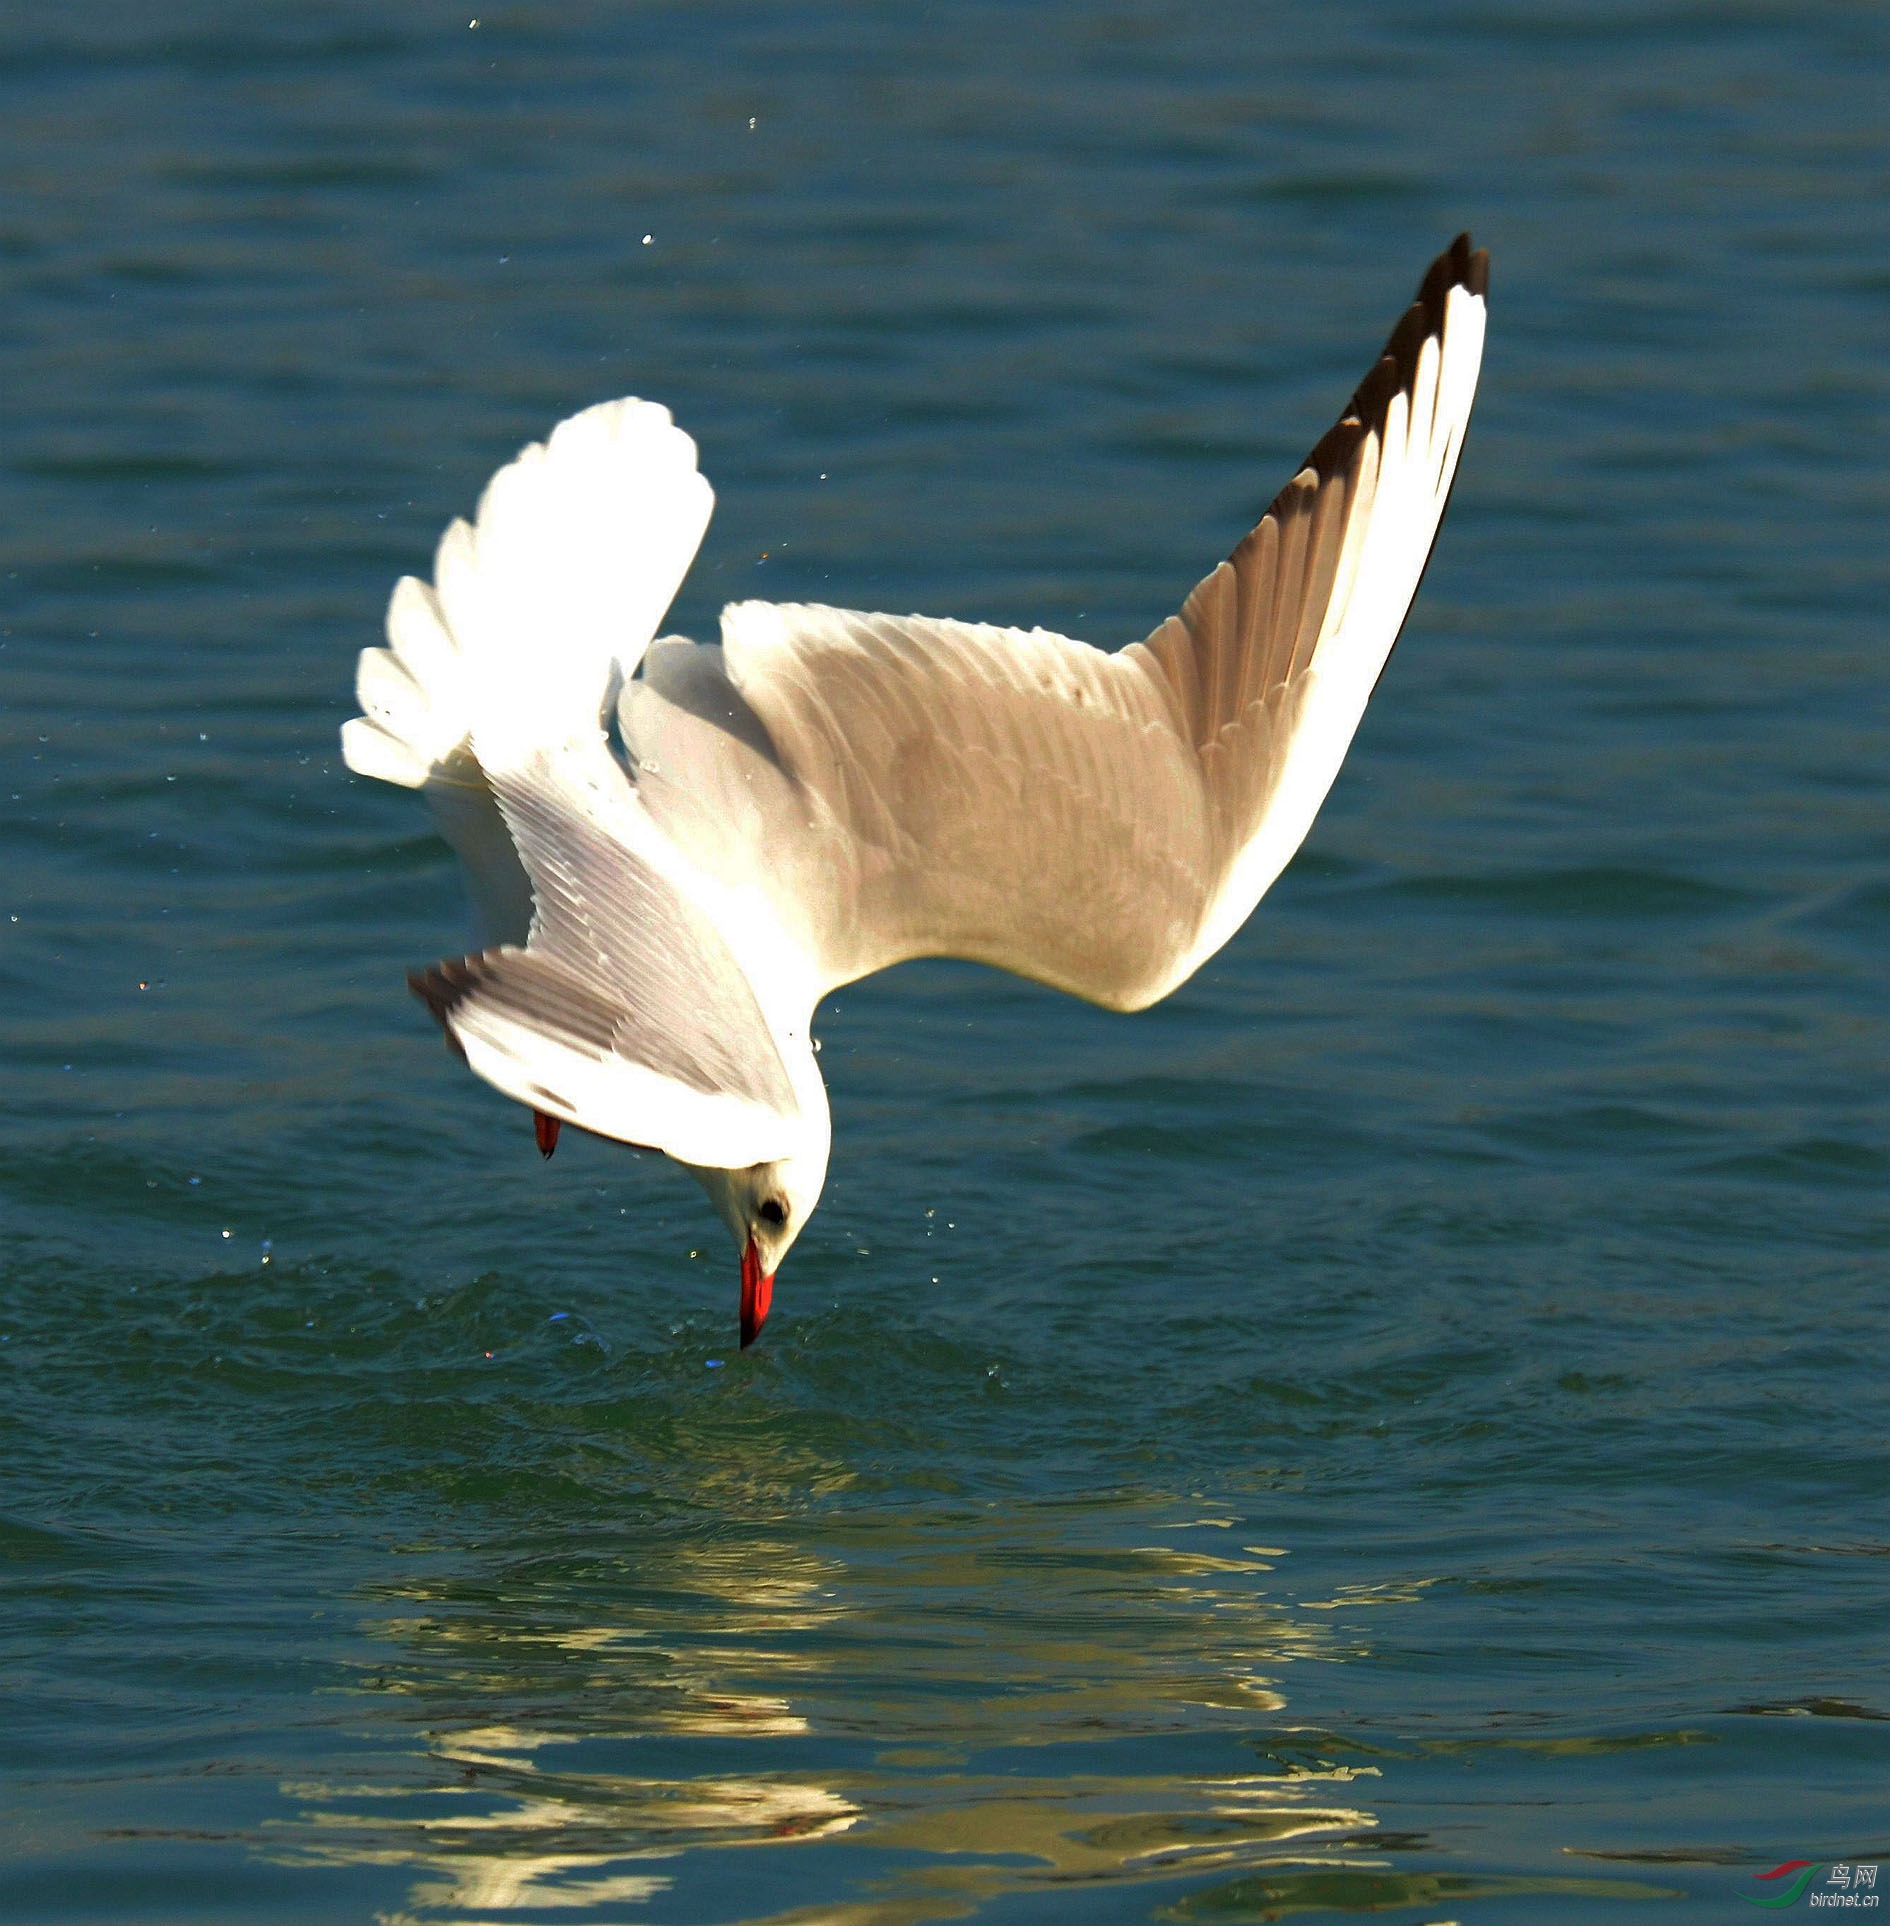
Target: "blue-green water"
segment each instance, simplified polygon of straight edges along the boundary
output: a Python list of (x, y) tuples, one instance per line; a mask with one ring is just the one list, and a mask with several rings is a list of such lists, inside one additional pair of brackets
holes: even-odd
[[(1890, 18), (1844, 0), (861, 6), (14, 4), (0, 18), (0, 884), (0, 1916), (13, 1920), (1230, 1921), (1379, 1908), (1404, 1921), (1727, 1920), (1779, 1860), (1890, 1861), (1886, 624), (1890, 475)], [(723, 502), (676, 626), (754, 593), (1140, 636), (1230, 544), (1334, 413), (1434, 250), (1465, 224), (1494, 250), (1494, 317), (1477, 424), (1422, 602), (1311, 842), (1245, 932), (1170, 1003), (1125, 1021), (971, 967), (914, 967), (845, 992), (820, 1019), (837, 1123), (833, 1179), (755, 1352), (735, 1354), (733, 1252), (686, 1177), (581, 1136), (541, 1166), (527, 1121), (452, 1062), (401, 974), (459, 944), (457, 880), (411, 799), (347, 776), (334, 737), (389, 589), (518, 444), (602, 396), (660, 397), (697, 437)]]

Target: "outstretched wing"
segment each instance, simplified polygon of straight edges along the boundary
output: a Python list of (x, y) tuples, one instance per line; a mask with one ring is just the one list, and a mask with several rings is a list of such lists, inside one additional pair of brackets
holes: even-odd
[(739, 965), (713, 926), (635, 832), (634, 800), (599, 737), (591, 750), (542, 751), (489, 779), (531, 885), (536, 912), (528, 945), (495, 948), (415, 973), (409, 980), (477, 1073), (515, 1099), (599, 1134), (658, 1149), (691, 1164), (740, 1168), (790, 1154), (798, 1139), (799, 1109), (775, 1040)]
[(1462, 237), (1431, 266), (1412, 305), (1340, 418), (1248, 536), (1148, 640), (1111, 655), (1055, 634), (809, 606), (734, 605), (724, 613), (721, 651), (657, 643), (619, 709), (643, 802), (676, 843), (726, 884), (762, 891), (831, 986), (912, 956), (950, 954), (985, 961), (1120, 1009), (1142, 1008), (1182, 982), (1238, 928), (1302, 841), (1334, 778), (1416, 592), (1449, 495), (1474, 395), (1484, 335), (1488, 260)]

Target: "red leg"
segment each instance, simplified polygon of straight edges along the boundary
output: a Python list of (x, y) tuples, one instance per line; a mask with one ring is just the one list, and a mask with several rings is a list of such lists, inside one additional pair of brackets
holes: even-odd
[(561, 1120), (535, 1109), (533, 1113), (537, 1147), (544, 1158), (549, 1159), (556, 1149), (561, 1128)]

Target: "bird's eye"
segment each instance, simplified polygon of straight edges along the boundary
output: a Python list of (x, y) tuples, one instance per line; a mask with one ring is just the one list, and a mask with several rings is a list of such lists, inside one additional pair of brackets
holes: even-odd
[(788, 1208), (785, 1202), (777, 1198), (769, 1198), (760, 1203), (758, 1215), (767, 1223), (777, 1226), (785, 1225), (788, 1218)]

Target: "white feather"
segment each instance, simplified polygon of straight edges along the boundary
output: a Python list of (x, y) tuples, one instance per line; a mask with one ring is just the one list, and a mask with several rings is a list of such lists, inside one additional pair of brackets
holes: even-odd
[(656, 404), (627, 400), (591, 408), (560, 425), (546, 444), (533, 444), (491, 480), (473, 527), (442, 544), (441, 604), (467, 664), (473, 735), (481, 761), (490, 769), (598, 727), (614, 678), (633, 672), (692, 561), (713, 506), (712, 491), (695, 466), (696, 446)]

